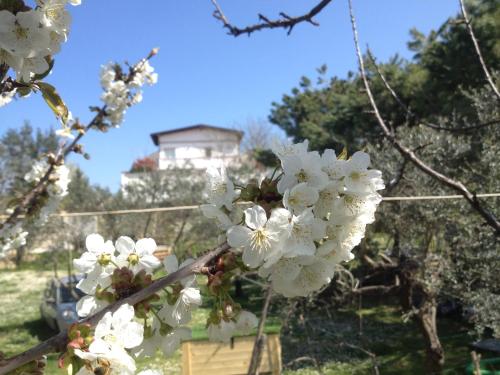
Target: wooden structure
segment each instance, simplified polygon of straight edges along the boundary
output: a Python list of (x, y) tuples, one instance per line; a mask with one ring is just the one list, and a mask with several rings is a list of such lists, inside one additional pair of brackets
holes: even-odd
[[(246, 375), (248, 370), (255, 338), (255, 336), (246, 336), (244, 337), (236, 337), (228, 344), (211, 342), (207, 340), (197, 341), (187, 341), (182, 344), (182, 375)], [(277, 375), (281, 374), (281, 348), (279, 334), (267, 334), (259, 372), (259, 373)]]

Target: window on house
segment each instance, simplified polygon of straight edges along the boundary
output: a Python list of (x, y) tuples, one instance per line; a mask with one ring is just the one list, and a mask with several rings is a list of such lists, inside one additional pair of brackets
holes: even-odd
[(168, 148), (164, 149), (165, 158), (170, 159), (175, 159), (175, 148)]
[(212, 156), (212, 148), (210, 147), (206, 147), (205, 150), (205, 155), (207, 158), (211, 158)]

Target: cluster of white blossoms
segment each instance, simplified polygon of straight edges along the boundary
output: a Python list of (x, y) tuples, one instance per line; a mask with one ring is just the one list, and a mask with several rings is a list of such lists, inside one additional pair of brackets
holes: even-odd
[[(110, 312), (106, 313), (96, 326), (89, 345), (78, 345), (78, 339), (72, 353), (83, 361), (83, 365), (76, 373), (76, 375), (93, 375), (97, 373), (115, 374), (132, 375), (136, 373), (136, 365), (135, 360), (131, 352), (136, 348), (141, 345), (144, 339), (144, 326), (135, 319), (135, 312), (134, 308), (128, 304), (122, 304), (114, 313)], [(163, 373), (158, 370), (145, 370), (138, 373), (138, 375), (160, 375)]]
[(8, 10), (0, 10), (0, 64), (4, 63), (11, 67), (16, 73), (17, 80), (23, 82), (29, 82), (34, 75), (46, 73), (50, 68), (49, 64), (51, 56), (59, 52), (61, 44), (67, 40), (71, 21), (70, 13), (65, 9), (67, 3), (78, 6), (82, 0), (37, 0), (34, 10), (26, 6), (14, 13)]
[[(117, 373), (132, 374), (135, 370), (135, 357), (154, 356), (158, 350), (169, 356), (180, 346), (181, 341), (191, 338), (191, 330), (185, 326), (191, 321), (192, 311), (201, 305), (202, 301), (200, 292), (194, 274), (166, 288), (166, 299), (153, 305), (149, 303), (161, 299), (156, 295), (127, 310), (126, 320), (121, 314), (115, 318), (129, 324), (134, 315), (141, 318), (140, 338), (122, 345), (117, 349), (111, 346), (93, 342), (85, 352), (76, 354), (87, 361), (87, 368), (93, 368), (92, 363), (99, 360), (106, 360)], [(77, 304), (77, 312), (80, 317), (85, 317), (95, 313), (112, 303), (144, 288), (151, 284), (153, 272), (162, 266), (160, 260), (154, 256), (157, 246), (154, 240), (150, 238), (141, 239), (136, 242), (125, 236), (119, 237), (114, 244), (98, 234), (92, 234), (86, 237), (86, 252), (73, 261), (76, 270), (86, 275), (76, 286), (86, 294)], [(176, 255), (168, 255), (163, 262), (163, 266), (168, 275), (195, 261), (189, 258), (179, 265)], [(95, 337), (108, 337), (109, 325), (117, 327), (118, 323), (114, 323), (115, 316), (119, 310), (112, 316), (107, 314), (97, 327)], [(125, 343), (128, 336), (124, 333), (124, 339), (112, 338), (113, 342)], [(108, 333), (100, 334), (100, 327), (104, 324)], [(120, 330), (126, 330), (121, 327), (112, 335), (118, 335)], [(134, 332), (140, 332), (135, 327)]]
[[(61, 201), (68, 194), (68, 186), (70, 181), (69, 176), (70, 171), (65, 165), (54, 166), (52, 171), (48, 179), (46, 190), (46, 196), (35, 217), (34, 224), (39, 226), (44, 224), (48, 218), (57, 208)], [(28, 232), (23, 229), (21, 221), (13, 224), (5, 223), (0, 230), (0, 257), (4, 257), (9, 251), (15, 250), (26, 244), (26, 239)], [(25, 180), (33, 185), (37, 185), (45, 175), (50, 167), (46, 160), (39, 160), (33, 164), (31, 171), (24, 176)], [(12, 213), (13, 209), (8, 209), (7, 214)]]
[(101, 98), (106, 105), (105, 111), (106, 113), (106, 118), (110, 121), (113, 126), (117, 127), (122, 123), (127, 108), (142, 101), (142, 93), (141, 88), (146, 83), (150, 85), (156, 84), (158, 78), (158, 74), (154, 73), (154, 69), (149, 63), (148, 59), (144, 59), (131, 68), (130, 76), (124, 76), (115, 63), (109, 63), (101, 67), (100, 82), (104, 91)]
[(286, 297), (306, 296), (320, 289), (331, 281), (337, 264), (353, 259), (351, 251), (364, 237), (366, 225), (374, 221), (374, 213), (382, 198), (376, 191), (385, 188), (380, 171), (369, 169), (370, 161), (369, 155), (363, 152), (355, 152), (351, 158), (337, 157), (333, 150), (325, 150), (321, 155), (315, 151), (308, 151), (308, 141), (296, 144), (278, 144), (272, 149), (281, 162), (281, 172), (274, 171), (273, 176), (262, 181), (260, 186), (254, 186), (252, 191), (248, 187), (240, 191), (253, 202), (252, 206), (244, 210), (244, 218), (231, 213), (239, 211), (236, 204), (240, 193), (234, 186), (223, 168), (216, 172), (211, 168), (208, 173), (209, 183), (209, 204), (202, 207), (205, 216), (217, 219), (221, 228), (225, 231), (228, 243), (242, 258), (243, 263), (251, 269), (258, 269), (259, 275), (269, 280), (274, 290)]
[(17, 91), (18, 90), (14, 89), (8, 92), (0, 93), (0, 108), (10, 103), (13, 99)]
[(26, 239), (29, 233), (23, 229), (21, 223), (19, 222), (13, 225), (6, 223), (0, 230), (0, 259), (4, 258), (9, 252), (17, 249), (22, 246), (26, 245)]
[[(68, 193), (68, 187), (71, 180), (69, 179), (70, 172), (69, 168), (64, 165), (54, 165), (49, 177), (46, 190), (47, 194), (47, 198), (44, 202), (38, 214), (36, 224), (41, 225), (46, 222), (50, 214), (56, 211), (57, 208), (62, 200)], [(25, 180), (35, 185), (44, 177), (50, 167), (49, 163), (44, 159), (34, 163), (30, 172), (25, 175)]]

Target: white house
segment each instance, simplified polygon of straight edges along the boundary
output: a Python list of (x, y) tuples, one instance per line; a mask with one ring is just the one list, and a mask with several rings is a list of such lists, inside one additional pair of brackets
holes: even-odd
[(195, 125), (151, 134), (151, 137), (155, 145), (158, 146), (158, 169), (163, 170), (171, 167), (205, 169), (210, 165), (233, 165), (239, 161), (240, 155), (240, 143), (244, 132), (225, 128), (202, 124)]
[[(244, 132), (236, 130), (203, 124), (189, 126), (150, 134), (154, 144), (158, 147), (157, 151), (148, 157), (149, 161), (154, 164), (153, 170), (166, 170), (170, 168), (176, 168), (200, 170), (205, 170), (209, 165), (222, 166), (236, 166), (241, 163), (240, 145)], [(123, 191), (124, 186), (134, 183), (140, 183), (143, 178), (143, 174), (148, 172), (130, 172), (122, 173), (121, 178), (121, 186)]]

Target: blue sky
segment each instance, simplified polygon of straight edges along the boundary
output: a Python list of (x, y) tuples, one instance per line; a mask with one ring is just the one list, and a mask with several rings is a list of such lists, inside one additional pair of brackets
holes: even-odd
[[(128, 110), (123, 126), (106, 134), (97, 133), (86, 135), (83, 144), (92, 157), (89, 161), (73, 156), (71, 161), (81, 166), (91, 181), (116, 191), (119, 186), (120, 172), (127, 170), (135, 159), (153, 152), (155, 148), (149, 136), (153, 132), (199, 123), (230, 127), (239, 124), (244, 127), (250, 118), (267, 118), (273, 101), (277, 101), (295, 85), (303, 75), (314, 77), (316, 68), (323, 64), (328, 64), (330, 75), (345, 76), (348, 71), (356, 69), (356, 65), (346, 0), (335, 0), (316, 18), (321, 27), (304, 24), (297, 26), (289, 37), (284, 30), (269, 30), (235, 38), (227, 34), (212, 16), (213, 8), (210, 0), (175, 1), (171, 0), (83, 0), (80, 7), (69, 7), (73, 18), (72, 30), (68, 41), (56, 57), (56, 66), (47, 81), (55, 85), (75, 116), (86, 122), (90, 117), (88, 105), (99, 105), (100, 90), (98, 76), (100, 65), (112, 60), (133, 62), (146, 55), (152, 47), (160, 47), (160, 52), (151, 63), (159, 74), (159, 84), (145, 90), (143, 103)], [(362, 46), (369, 45), (380, 61), (398, 53), (406, 58), (411, 56), (406, 47), (409, 29), (414, 26), (425, 33), (437, 27), (458, 11), (458, 0), (354, 0)], [(291, 15), (301, 14), (316, 4), (318, 0), (218, 0), (226, 15), (234, 24), (243, 25), (255, 22), (259, 12), (273, 18), (282, 10)], [(1, 134), (9, 127), (20, 127), (26, 119), (34, 126), (44, 128), (57, 127), (57, 122), (38, 94), (0, 109)]]

